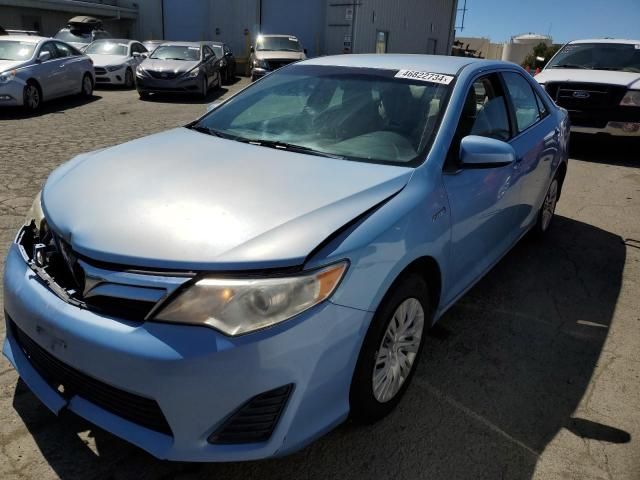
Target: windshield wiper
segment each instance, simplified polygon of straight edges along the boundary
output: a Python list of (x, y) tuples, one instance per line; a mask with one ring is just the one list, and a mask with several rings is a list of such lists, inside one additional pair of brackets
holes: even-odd
[(192, 124), (185, 127), (198, 132), (203, 133), (221, 138), (233, 140), (241, 142), (246, 143), (250, 142), (250, 140), (243, 137), (230, 134), (211, 128), (196, 124)]
[(243, 139), (242, 141), (254, 145), (277, 149), (318, 156), (337, 159), (345, 159), (344, 156), (318, 150), (308, 147), (284, 142), (265, 140)]
[(558, 64), (550, 67), (551, 68), (559, 68), (578, 69), (592, 69), (589, 67), (587, 67), (583, 65), (573, 64)]

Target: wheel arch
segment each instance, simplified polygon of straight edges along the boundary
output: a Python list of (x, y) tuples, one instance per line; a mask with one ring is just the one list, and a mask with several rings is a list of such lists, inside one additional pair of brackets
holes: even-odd
[(567, 173), (567, 163), (568, 162), (565, 161), (561, 162), (557, 169), (556, 174), (557, 179), (558, 177), (558, 187), (559, 187), (557, 200), (558, 199), (559, 201), (562, 191), (563, 184)]

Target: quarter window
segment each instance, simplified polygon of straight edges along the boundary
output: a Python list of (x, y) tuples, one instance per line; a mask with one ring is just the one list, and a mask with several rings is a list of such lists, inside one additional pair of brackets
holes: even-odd
[(59, 42), (55, 42), (55, 46), (57, 50), (57, 56), (60, 57), (67, 57), (75, 55), (75, 54), (71, 47), (68, 46), (63, 43)]
[(509, 96), (510, 97), (514, 108), (518, 130), (518, 132), (521, 132), (538, 122), (541, 117), (541, 113), (539, 109), (539, 101), (536, 96), (530, 83), (520, 74), (511, 72), (504, 72), (503, 76)]

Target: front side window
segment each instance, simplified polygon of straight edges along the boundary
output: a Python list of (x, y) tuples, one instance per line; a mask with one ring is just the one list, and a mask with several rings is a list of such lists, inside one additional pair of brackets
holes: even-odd
[(36, 43), (7, 40), (0, 40), (0, 60), (7, 60), (14, 61), (27, 60), (32, 57), (36, 44)]
[(223, 55), (223, 47), (218, 45), (213, 45), (212, 48), (216, 56), (216, 57), (221, 58)]
[(531, 85), (522, 75), (512, 72), (505, 72), (503, 76), (509, 96), (510, 97), (514, 108), (518, 130), (519, 133), (538, 122), (541, 118), (538, 103)]
[(194, 46), (182, 46), (168, 45), (166, 46), (160, 46), (156, 48), (150, 58), (154, 59), (171, 60), (196, 61), (200, 60), (200, 47)]
[(128, 49), (128, 44), (124, 43), (118, 43), (110, 41), (95, 41), (86, 48), (85, 51), (86, 54), (96, 54), (113, 55), (126, 56)]
[(73, 48), (63, 43), (59, 42), (55, 42), (55, 44), (57, 52), (57, 56), (60, 57), (66, 57), (73, 56), (78, 54)]
[(257, 38), (256, 46), (256, 50), (261, 51), (289, 51), (298, 52), (302, 51), (302, 47), (296, 37), (278, 37), (262, 36)]
[(594, 43), (577, 43), (564, 46), (549, 63), (546, 68), (569, 68), (603, 70), (622, 71), (640, 73), (640, 44)]
[(448, 100), (449, 86), (412, 79), (395, 78), (396, 71), (372, 69), (304, 65), (295, 65), (275, 72), (233, 98), (200, 120), (194, 127), (239, 141), (252, 142), (266, 146), (277, 146), (294, 151), (304, 149), (314, 153), (354, 160), (413, 166), (419, 164), (436, 131), (439, 120)]

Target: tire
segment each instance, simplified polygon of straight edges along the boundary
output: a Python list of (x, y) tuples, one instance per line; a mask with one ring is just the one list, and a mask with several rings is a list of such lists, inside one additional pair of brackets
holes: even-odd
[(221, 84), (227, 84), (229, 81), (229, 73), (227, 68), (224, 68), (226, 69), (220, 71), (220, 80)]
[(127, 89), (132, 89), (134, 86), (134, 78), (132, 70), (128, 69), (127, 69), (125, 73), (125, 77), (124, 86)]
[(93, 81), (90, 74), (85, 73), (82, 80), (81, 89), (80, 95), (85, 98), (90, 98), (93, 94)]
[[(408, 388), (417, 366), (431, 319), (431, 312), (428, 286), (422, 276), (415, 273), (407, 273), (398, 279), (389, 290), (375, 313), (361, 349), (354, 373), (350, 391), (350, 417), (355, 423), (362, 424), (374, 423), (389, 414), (397, 405)], [(412, 332), (411, 335), (400, 335), (402, 330)], [(404, 342), (397, 342), (404, 337)], [(388, 387), (385, 391), (385, 382)]]
[(202, 98), (206, 98), (208, 93), (208, 86), (207, 79), (206, 75), (203, 75), (203, 77), (200, 95)]
[(149, 94), (148, 92), (138, 91), (139, 98), (142, 100), (147, 100), (149, 98)]
[(41, 91), (38, 85), (33, 81), (28, 81), (23, 91), (23, 105), (25, 109), (31, 112), (35, 112), (41, 107), (42, 101), (42, 96)]
[(536, 223), (533, 229), (533, 232), (536, 236), (541, 237), (545, 235), (552, 225), (552, 222), (555, 215), (555, 211), (561, 187), (559, 177), (556, 175), (553, 179), (546, 193), (545, 198), (538, 214)]

